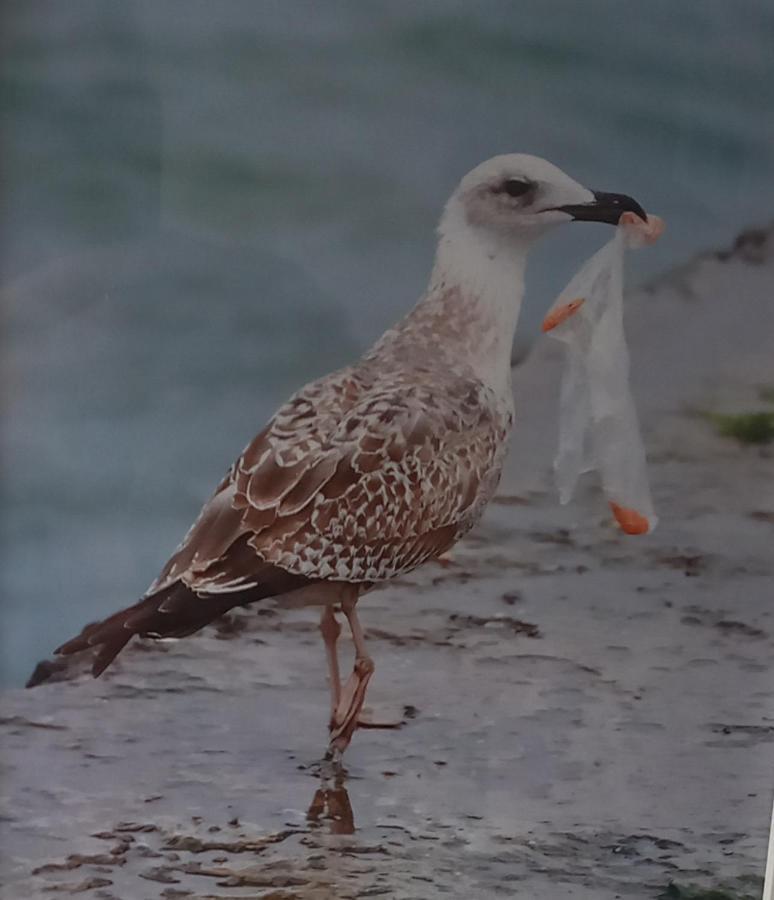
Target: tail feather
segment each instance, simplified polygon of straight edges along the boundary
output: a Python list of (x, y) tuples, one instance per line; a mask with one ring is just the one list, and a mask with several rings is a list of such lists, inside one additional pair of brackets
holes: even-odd
[(66, 656), (97, 647), (97, 652), (92, 665), (92, 674), (96, 678), (109, 666), (134, 635), (158, 637), (181, 637), (193, 634), (234, 607), (251, 603), (263, 598), (288, 592), (309, 583), (303, 576), (293, 575), (273, 567), (267, 567), (266, 577), (260, 587), (252, 587), (248, 590), (217, 594), (198, 594), (180, 581), (174, 583), (101, 621), (87, 625), (80, 634), (61, 645), (54, 651), (57, 655)]
[(92, 674), (96, 679), (112, 663), (115, 658), (129, 641), (133, 635), (131, 631), (126, 631), (125, 634), (117, 637), (110, 642), (106, 642), (102, 644), (92, 664)]
[[(105, 620), (87, 625), (79, 635), (63, 644), (54, 651), (58, 655), (70, 655), (95, 647), (99, 648), (92, 666), (92, 673), (96, 678), (106, 669), (134, 635), (161, 637), (177, 637), (194, 633), (235, 606), (246, 602), (237, 595), (214, 597), (201, 597), (179, 582), (170, 588), (143, 599), (135, 604), (112, 615)], [(171, 615), (160, 610), (161, 605), (173, 595), (188, 594), (180, 599), (186, 602), (175, 603), (175, 614)]]

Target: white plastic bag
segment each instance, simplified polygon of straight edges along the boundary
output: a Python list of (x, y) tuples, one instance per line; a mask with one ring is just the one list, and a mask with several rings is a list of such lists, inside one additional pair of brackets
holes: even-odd
[(623, 259), (626, 246), (638, 246), (655, 241), (663, 231), (663, 221), (649, 216), (647, 224), (630, 213), (624, 212), (612, 240), (585, 264), (559, 296), (544, 319), (543, 330), (566, 344), (567, 358), (561, 386), (559, 441), (554, 467), (561, 503), (570, 501), (579, 476), (590, 470), (599, 470), (603, 490), (619, 526), (629, 535), (651, 532), (657, 523), (648, 486), (645, 454), (633, 401), (629, 388), (629, 358), (623, 328)]

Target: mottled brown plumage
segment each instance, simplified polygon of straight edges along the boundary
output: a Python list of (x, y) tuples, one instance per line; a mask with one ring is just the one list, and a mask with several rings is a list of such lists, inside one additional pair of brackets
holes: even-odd
[(169, 562), (138, 604), (88, 628), (56, 651), (65, 654), (100, 645), (93, 672), (99, 675), (134, 633), (173, 637), (193, 632), (234, 606), (285, 593), (318, 581), (341, 581), (366, 587), (406, 572), (443, 553), (476, 522), (497, 484), (511, 412), (471, 371), (451, 372), (443, 355), (420, 364), (408, 361), (417, 349), (408, 344), (405, 327), (355, 365), (310, 384), (293, 396), (236, 461)]

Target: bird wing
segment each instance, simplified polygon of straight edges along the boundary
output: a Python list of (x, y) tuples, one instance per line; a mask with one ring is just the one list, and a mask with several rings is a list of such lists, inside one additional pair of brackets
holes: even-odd
[(467, 529), (496, 487), (502, 447), (509, 423), (499, 416), (487, 388), (473, 380), (450, 376), (441, 391), (407, 379), (366, 378), (350, 368), (306, 387), (281, 408), (265, 430), (252, 441), (227, 474), (182, 543), (148, 593), (153, 594), (180, 580), (197, 594), (243, 592), (260, 585), (262, 568), (275, 567), (307, 579), (373, 582), (392, 577), (444, 552)]

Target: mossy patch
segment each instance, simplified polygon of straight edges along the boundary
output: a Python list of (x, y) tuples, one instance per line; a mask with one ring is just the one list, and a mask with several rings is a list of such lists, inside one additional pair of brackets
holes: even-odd
[(694, 885), (682, 885), (675, 882), (670, 882), (666, 889), (658, 895), (657, 900), (756, 900), (751, 894), (734, 891), (723, 887), (715, 888), (704, 888)]
[(706, 413), (707, 418), (716, 426), (718, 433), (725, 437), (731, 437), (745, 444), (768, 444), (774, 440), (774, 412), (766, 411), (756, 411), (746, 413), (732, 414)]

